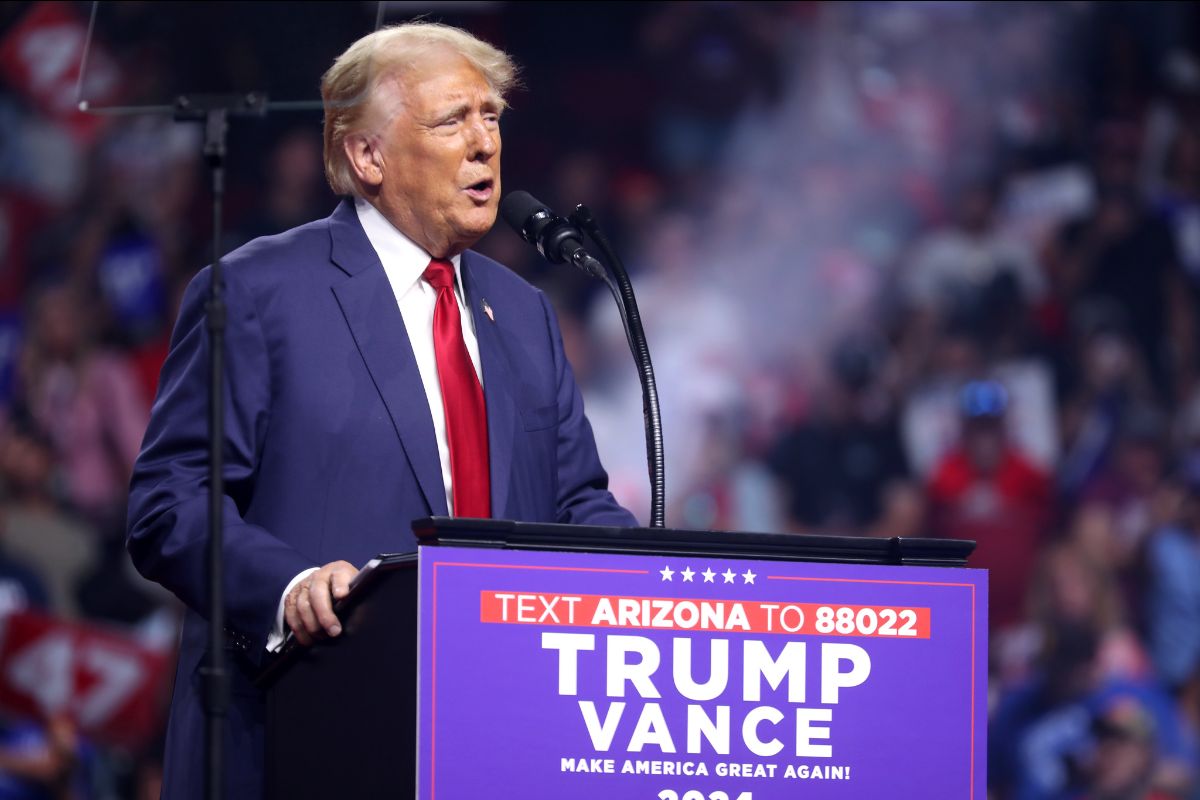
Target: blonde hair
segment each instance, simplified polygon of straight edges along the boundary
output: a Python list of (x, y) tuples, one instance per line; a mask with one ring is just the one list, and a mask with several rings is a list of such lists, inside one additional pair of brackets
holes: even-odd
[(411, 66), (423, 55), (434, 49), (451, 49), (477, 68), (503, 103), (506, 93), (517, 83), (517, 66), (506, 53), (462, 30), (442, 24), (416, 21), (381, 29), (359, 39), (337, 58), (322, 78), (321, 91), (324, 107), (324, 163), (327, 180), (335, 193), (341, 195), (357, 195), (356, 179), (344, 150), (345, 137), (359, 131), (370, 105), (370, 99), (380, 80)]

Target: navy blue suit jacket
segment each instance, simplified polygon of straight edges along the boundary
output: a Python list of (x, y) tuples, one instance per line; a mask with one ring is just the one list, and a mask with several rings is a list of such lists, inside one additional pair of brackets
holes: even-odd
[[(448, 513), (431, 415), (393, 289), (348, 199), (329, 218), (247, 244), (223, 260), (228, 305), (224, 525), (226, 619), (240, 657), (234, 659), (233, 700), (227, 727), (227, 797), (250, 798), (262, 794), (263, 699), (250, 682), (287, 583), (302, 570), (343, 558), (359, 567), (377, 553), (414, 550), (411, 519)], [(487, 411), (493, 516), (527, 521), (635, 525), (633, 517), (615, 502), (608, 488), (553, 311), (543, 294), (499, 264), (469, 250), (462, 255), (461, 274), (478, 339)], [(200, 797), (203, 790), (203, 716), (199, 672), (205, 649), (206, 578), (208, 337), (203, 314), (211, 273), (206, 269), (188, 286), (131, 486), (128, 548), (139, 571), (175, 592), (187, 607), (167, 741), (164, 797)], [(486, 300), (494, 319), (481, 311)]]

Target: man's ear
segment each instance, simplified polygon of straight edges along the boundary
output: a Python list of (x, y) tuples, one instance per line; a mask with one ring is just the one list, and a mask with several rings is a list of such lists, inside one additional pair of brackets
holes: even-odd
[(367, 189), (377, 188), (382, 184), (383, 178), (382, 160), (378, 148), (378, 139), (366, 133), (354, 133), (346, 136), (343, 141), (344, 151), (351, 168), (360, 184)]

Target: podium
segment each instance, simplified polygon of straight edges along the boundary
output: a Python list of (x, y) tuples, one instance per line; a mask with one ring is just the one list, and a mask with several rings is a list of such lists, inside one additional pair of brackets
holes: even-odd
[(366, 566), (337, 608), (344, 634), (306, 649), (290, 644), (258, 679), (267, 692), (267, 797), (474, 798), (659, 798), (663, 800), (752, 800), (877, 797), (986, 798), (986, 572), (965, 568), (974, 543), (954, 540), (856, 538), (531, 524), (492, 520), (433, 518), (414, 522), (419, 552), (380, 556)]

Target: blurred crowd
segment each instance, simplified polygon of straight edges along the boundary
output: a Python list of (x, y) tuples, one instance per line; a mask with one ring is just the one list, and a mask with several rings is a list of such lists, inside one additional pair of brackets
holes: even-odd
[[(634, 279), (660, 386), (668, 459), (668, 523), (676, 527), (976, 539), (971, 565), (990, 570), (990, 784), (994, 800), (1200, 798), (1200, 51), (1200, 15), (1190, 3), (815, 3), (615, 4), (464, 4), (429, 10), (508, 49), (525, 71), (505, 121), (505, 188), (525, 188), (562, 213), (586, 202), (625, 258)], [(177, 617), (174, 601), (133, 573), (122, 547), (125, 495), (183, 286), (210, 258), (211, 219), (199, 128), (159, 116), (102, 117), (73, 110), (88, 3), (10, 3), (0, 15), (0, 611), (37, 608), (61, 618), (118, 627), (150, 648), (170, 648)], [(191, 4), (102, 3), (84, 93), (100, 103), (162, 103), (186, 89), (265, 88), (284, 99), (310, 99), (330, 58), (373, 24), (374, 4), (309, 4), (304, 15), (243, 3), (234, 27)], [(617, 498), (647, 519), (648, 496), (638, 383), (611, 298), (580, 273), (547, 265), (509, 230), (496, 230), (479, 245), (551, 294)], [(335, 200), (322, 182), (319, 114), (287, 114), (233, 124), (225, 248), (329, 214)], [(156, 748), (93, 747), (67, 724), (12, 721), (0, 725), (0, 798), (155, 796)], [(178, 30), (207, 31), (219, 45), (174, 44)], [(550, 47), (570, 30), (572, 48)]]

